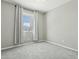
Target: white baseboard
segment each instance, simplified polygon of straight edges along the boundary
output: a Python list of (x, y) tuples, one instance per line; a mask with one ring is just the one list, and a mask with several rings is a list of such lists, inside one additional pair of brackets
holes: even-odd
[(4, 48), (1, 48), (1, 51), (9, 49), (18, 47), (31, 44), (34, 44), (34, 42), (30, 42), (28, 43), (27, 43), (16, 45)]
[(66, 49), (71, 50), (77, 53), (78, 53), (78, 50), (74, 49), (70, 47), (65, 46), (61, 44), (53, 42), (54, 41), (46, 41), (47, 43), (52, 44), (57, 46), (62, 47)]
[(43, 42), (45, 42), (45, 40), (38, 40), (40, 41), (35, 41), (27, 43), (16, 45), (4, 48), (1, 48), (2, 51), (5, 50), (18, 47), (31, 44)]
[[(39, 43), (42, 42), (46, 42), (50, 44), (54, 45), (65, 48), (66, 49), (71, 50), (77, 53), (78, 53), (78, 50), (74, 49), (70, 47), (65, 46), (61, 44), (50, 41), (39, 41)], [(12, 48), (14, 48), (26, 45), (33, 44), (36, 42), (31, 42), (29, 43), (28, 43), (17, 45), (12, 46), (4, 48), (1, 48), (2, 51), (5, 50)]]
[(46, 40), (33, 40), (33, 42), (37, 43), (46, 42)]

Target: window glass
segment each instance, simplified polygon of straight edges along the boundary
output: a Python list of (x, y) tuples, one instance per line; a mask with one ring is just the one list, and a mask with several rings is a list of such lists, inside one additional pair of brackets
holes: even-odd
[(23, 19), (23, 22), (24, 31), (31, 31), (31, 16), (23, 15), (22, 19), (23, 17), (22, 21)]

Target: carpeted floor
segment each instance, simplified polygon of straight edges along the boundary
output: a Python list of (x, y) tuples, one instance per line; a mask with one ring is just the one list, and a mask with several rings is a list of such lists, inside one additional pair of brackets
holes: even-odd
[(65, 49), (54, 45), (51, 45), (47, 43), (43, 42), (44, 43), (37, 43), (26, 46), (22, 46), (17, 48), (11, 49), (4, 51), (2, 51), (1, 59), (78, 59), (77, 56), (77, 54), (76, 53)]

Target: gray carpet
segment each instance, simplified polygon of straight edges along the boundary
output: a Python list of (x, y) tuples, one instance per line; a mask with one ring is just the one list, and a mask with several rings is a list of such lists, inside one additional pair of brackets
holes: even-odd
[(36, 44), (32, 44), (27, 46), (22, 46), (17, 48), (11, 49), (4, 51), (2, 51), (1, 58), (2, 59), (78, 59), (77, 56), (77, 54), (76, 53), (65, 49), (54, 45), (51, 45), (47, 43), (34, 43)]

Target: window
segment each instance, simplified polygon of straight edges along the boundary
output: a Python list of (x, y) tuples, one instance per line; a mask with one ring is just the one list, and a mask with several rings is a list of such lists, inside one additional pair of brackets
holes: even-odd
[(32, 28), (31, 22), (32, 18), (31, 20), (31, 16), (23, 15), (22, 18), (24, 31), (28, 31), (26, 32), (31, 31), (31, 26)]

